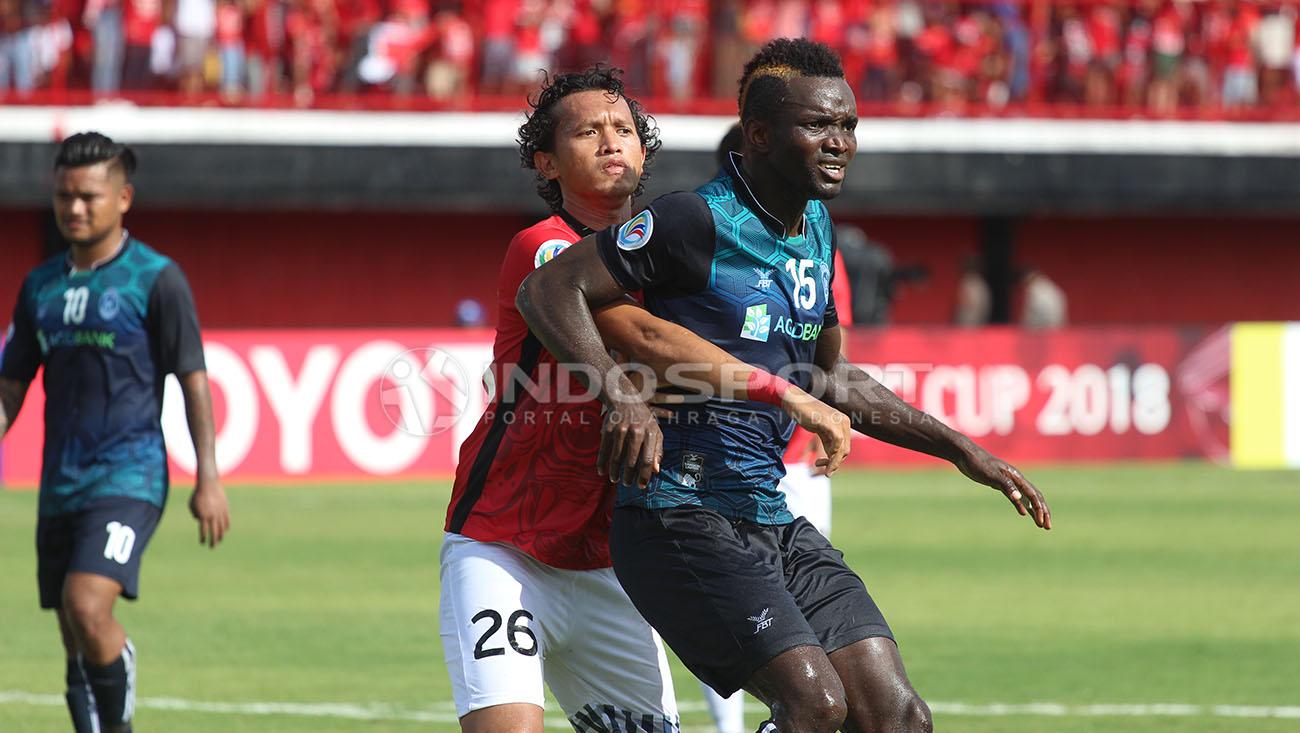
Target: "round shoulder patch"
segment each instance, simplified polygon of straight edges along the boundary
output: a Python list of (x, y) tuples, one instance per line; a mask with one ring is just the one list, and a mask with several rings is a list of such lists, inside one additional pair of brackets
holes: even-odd
[(653, 232), (653, 217), (649, 209), (641, 212), (626, 222), (619, 228), (616, 239), (616, 243), (619, 248), (627, 251), (631, 251), (639, 249), (649, 242)]
[(560, 253), (566, 249), (572, 244), (568, 241), (563, 239), (551, 239), (542, 243), (538, 249), (535, 256), (535, 268), (539, 267), (555, 258)]

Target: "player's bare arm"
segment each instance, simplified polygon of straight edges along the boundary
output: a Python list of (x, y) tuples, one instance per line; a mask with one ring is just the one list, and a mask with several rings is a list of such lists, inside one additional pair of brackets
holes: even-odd
[(0, 377), (0, 440), (7, 433), (17, 416), (25, 399), (29, 383)]
[(589, 236), (570, 247), (553, 261), (537, 269), (523, 281), (516, 298), (516, 306), (532, 331), (560, 363), (584, 363), (613, 378), (602, 379), (597, 395), (606, 408), (596, 469), (616, 482), (622, 475), (649, 477), (658, 471), (662, 448), (662, 436), (653, 413), (628, 378), (618, 369), (607, 351), (593, 320), (592, 309), (612, 302), (626, 294), (626, 290), (615, 281), (598, 255), (594, 236)]
[(1018, 469), (992, 455), (961, 433), (950, 428), (930, 415), (909, 405), (886, 387), (846, 360), (841, 354), (839, 328), (834, 326), (823, 330), (817, 344), (817, 362), (828, 380), (825, 391), (827, 402), (850, 415), (854, 429), (867, 436), (912, 450), (948, 460), (970, 479), (993, 488), (1005, 495), (1022, 516), (1031, 516), (1038, 527), (1051, 529), (1051, 512), (1043, 495)]
[[(750, 385), (759, 383), (767, 378), (766, 373), (735, 358), (731, 354), (680, 325), (656, 317), (637, 304), (622, 302), (596, 310), (593, 319), (605, 345), (652, 369), (663, 384), (686, 387), (707, 385), (713, 394), (733, 395), (739, 399), (763, 400), (767, 395), (751, 394)], [(815, 463), (828, 474), (837, 470), (849, 453), (852, 429), (847, 415), (813, 397), (803, 390), (782, 380), (776, 399), (784, 411), (801, 426), (817, 435), (826, 449), (826, 454)]]
[(220, 543), (230, 526), (228, 502), (218, 474), (215, 456), (215, 432), (210, 389), (206, 370), (197, 370), (179, 377), (185, 404), (187, 420), (196, 455), (196, 485), (189, 503), (190, 511), (199, 524), (199, 542), (214, 548)]

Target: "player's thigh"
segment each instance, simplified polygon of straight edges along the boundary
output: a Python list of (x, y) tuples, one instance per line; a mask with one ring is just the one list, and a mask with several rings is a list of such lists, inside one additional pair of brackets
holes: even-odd
[(509, 703), (477, 709), (461, 717), (459, 721), (462, 733), (541, 733), (544, 729), (544, 710), (536, 705), (529, 703)]
[(812, 465), (807, 463), (786, 464), (786, 473), (777, 487), (785, 494), (788, 510), (797, 517), (801, 516), (808, 520), (820, 532), (826, 537), (830, 537), (831, 523), (831, 491), (830, 478), (824, 475), (814, 475)]
[(547, 684), (576, 730), (673, 731), (679, 726), (674, 688), (666, 656), (658, 636), (638, 612), (621, 587), (612, 569), (570, 572), (573, 578), (571, 602), (573, 632), (565, 645), (548, 656), (545, 673)]
[(626, 507), (615, 509), (610, 548), (618, 578), (637, 608), (695, 675), (725, 697), (744, 686), (754, 672), (786, 650), (819, 643), (786, 587), (774, 553), (756, 554), (737, 532), (734, 522), (699, 506), (654, 511)]
[(90, 597), (101, 598), (107, 594), (109, 602), (118, 595), (131, 600), (138, 598), (141, 564), (145, 550), (156, 529), (161, 516), (161, 509), (148, 502), (129, 498), (111, 497), (93, 502), (77, 513), (72, 550), (65, 572), (64, 603), (71, 599), (90, 603)]
[(882, 612), (869, 593), (862, 579), (846, 564), (842, 552), (837, 549), (807, 520), (799, 518), (781, 529), (780, 546), (786, 586), (824, 649), (829, 653), (864, 639), (880, 637), (892, 640), (893, 634)]
[(521, 552), (498, 544), (480, 542), (450, 533), (444, 539), (441, 557), (441, 590), (440, 623), (444, 654), (451, 681), (458, 717), (481, 709), (512, 704), (528, 704), (540, 710), (544, 704), (543, 665), (549, 627), (557, 623), (557, 599), (563, 592), (548, 569)]
[(60, 609), (62, 605), (63, 586), (76, 544), (77, 532), (76, 514), (65, 514), (56, 516), (39, 518), (36, 531), (37, 573), (40, 607), (44, 609)]

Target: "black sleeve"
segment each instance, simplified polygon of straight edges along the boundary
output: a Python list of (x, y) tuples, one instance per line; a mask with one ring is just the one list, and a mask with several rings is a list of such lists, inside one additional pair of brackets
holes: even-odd
[(150, 294), (147, 319), (151, 338), (154, 344), (160, 370), (164, 374), (182, 375), (205, 369), (205, 365), (199, 323), (191, 291), (180, 269), (175, 263), (170, 263), (159, 275)]
[(698, 292), (708, 285), (716, 242), (716, 232), (711, 211), (702, 197), (692, 192), (676, 192), (658, 198), (645, 210), (624, 223), (597, 233), (597, 249), (606, 267), (618, 283), (629, 291), (654, 291), (685, 294)]
[(42, 360), (42, 356), (30, 308), (27, 282), (23, 283), (14, 309), (12, 322), (4, 335), (3, 346), (0, 346), (0, 377), (26, 383), (30, 382), (34, 379)]
[(827, 287), (827, 304), (823, 316), (823, 329), (840, 325), (834, 297), (834, 286), (836, 274), (837, 239), (833, 223), (831, 229), (831, 248), (829, 262), (830, 272)]

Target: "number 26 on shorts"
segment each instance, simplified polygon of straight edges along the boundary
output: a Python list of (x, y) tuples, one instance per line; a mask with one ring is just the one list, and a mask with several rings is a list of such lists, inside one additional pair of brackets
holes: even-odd
[[(530, 622), (535, 618), (526, 610), (521, 609), (511, 613), (505, 623), (506, 629), (504, 636), (514, 651), (525, 656), (534, 656), (538, 654), (539, 648), (538, 642), (532, 630), (521, 622), (525, 619)], [(471, 623), (476, 625), (481, 621), (487, 620), (489, 624), (484, 632), (479, 638), (474, 648), (474, 656), (476, 660), (506, 654), (504, 646), (486, 647), (503, 625), (503, 615), (493, 609), (484, 609), (472, 618)], [(526, 637), (526, 646), (521, 643), (521, 637)]]

